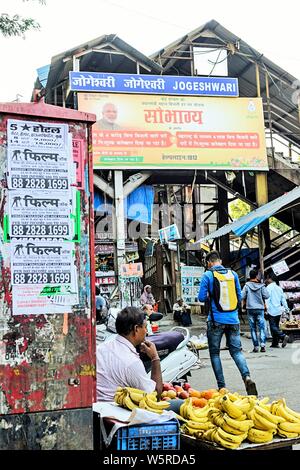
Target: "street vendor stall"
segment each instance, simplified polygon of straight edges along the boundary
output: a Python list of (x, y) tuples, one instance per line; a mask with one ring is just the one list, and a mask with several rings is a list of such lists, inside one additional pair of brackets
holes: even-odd
[[(256, 444), (246, 442), (241, 444), (236, 450), (241, 451), (245, 450), (249, 451), (272, 450), (292, 450), (292, 447), (297, 444), (300, 444), (300, 437), (297, 438), (287, 439), (278, 438), (268, 443)], [(216, 450), (223, 451), (227, 449), (218, 445), (214, 443), (207, 441), (199, 441), (194, 437), (183, 434), (181, 434), (181, 450), (186, 451), (191, 450), (189, 451), (212, 450)]]
[(97, 403), (93, 405), (94, 422), (95, 448), (103, 448), (103, 441), (106, 446), (114, 445), (113, 450), (157, 450), (161, 449), (190, 451), (199, 450), (258, 450), (291, 449), (296, 444), (300, 444), (300, 414), (287, 406), (284, 397), (269, 403), (269, 397), (243, 396), (236, 392), (232, 393), (225, 388), (220, 390), (210, 389), (202, 391), (192, 389), (188, 383), (182, 383), (182, 386), (164, 383), (164, 390), (158, 399), (156, 392), (149, 393), (128, 387), (118, 387), (112, 403)]
[(280, 327), (284, 333), (288, 335), (291, 343), (295, 340), (300, 339), (300, 281), (280, 281), (279, 283), (280, 287), (284, 290), (290, 310), (289, 318), (282, 318), (281, 321)]

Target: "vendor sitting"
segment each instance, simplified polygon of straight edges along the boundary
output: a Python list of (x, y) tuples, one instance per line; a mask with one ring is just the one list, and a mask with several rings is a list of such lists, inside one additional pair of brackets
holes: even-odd
[(187, 304), (184, 302), (182, 298), (179, 298), (175, 304), (173, 306), (173, 319), (179, 324), (186, 327), (192, 325), (191, 317), (190, 313), (191, 307)]
[(163, 314), (159, 312), (155, 312), (152, 305), (148, 304), (145, 304), (142, 308), (142, 309), (147, 316), (147, 319), (151, 322), (155, 322), (160, 320), (163, 318)]
[[(144, 313), (141, 309), (134, 307), (125, 307), (118, 315), (116, 321), (116, 330), (118, 334), (115, 339), (98, 346), (96, 354), (97, 364), (97, 401), (113, 401), (115, 393), (118, 387), (131, 387), (140, 389), (149, 393), (156, 390), (159, 397), (163, 387), (159, 356), (158, 355), (155, 344), (145, 339), (146, 335), (146, 322)], [(145, 353), (151, 361), (151, 379), (147, 374), (143, 363), (135, 348), (140, 345), (140, 352)]]

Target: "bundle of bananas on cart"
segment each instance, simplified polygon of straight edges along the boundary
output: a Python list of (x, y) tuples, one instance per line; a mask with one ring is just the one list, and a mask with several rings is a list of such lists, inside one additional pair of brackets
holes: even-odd
[(132, 410), (136, 408), (142, 408), (152, 412), (161, 414), (162, 412), (170, 407), (170, 403), (167, 401), (157, 401), (157, 392), (147, 393), (141, 390), (129, 387), (118, 387), (114, 397), (114, 401), (118, 404), (127, 409)]
[(300, 436), (300, 414), (287, 407), (285, 400), (280, 399), (269, 404), (269, 398), (258, 399), (256, 396), (243, 396), (236, 393), (228, 393), (211, 398), (205, 407), (201, 408), (194, 407), (191, 398), (186, 399), (180, 408), (180, 415), (184, 418), (185, 422), (181, 427), (182, 432), (199, 439), (213, 442), (227, 449), (235, 449), (239, 447), (243, 441), (259, 444), (270, 442), (274, 437), (293, 438)]

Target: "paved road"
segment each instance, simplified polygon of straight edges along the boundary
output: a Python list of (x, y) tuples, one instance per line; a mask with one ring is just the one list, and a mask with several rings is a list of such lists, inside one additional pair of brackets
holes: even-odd
[[(285, 397), (289, 406), (300, 412), (300, 342), (295, 342), (287, 345), (285, 349), (272, 349), (267, 345), (267, 353), (251, 353), (252, 347), (252, 341), (246, 338), (242, 338), (243, 351), (245, 355), (252, 377), (255, 381), (260, 396), (269, 396), (271, 400), (276, 399), (281, 397)], [(197, 389), (216, 388), (215, 378), (210, 363), (208, 350), (202, 350), (200, 353), (200, 358), (203, 365), (200, 369), (192, 371), (192, 376), (190, 380), (191, 385)], [(224, 350), (221, 355), (226, 385), (231, 391), (236, 391), (240, 393), (245, 393), (244, 385), (238, 370), (228, 351)], [(226, 346), (223, 342), (221, 346)]]

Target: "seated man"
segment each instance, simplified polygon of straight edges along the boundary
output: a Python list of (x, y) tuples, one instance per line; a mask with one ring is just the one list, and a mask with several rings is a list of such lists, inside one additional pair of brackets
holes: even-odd
[(147, 315), (147, 319), (151, 322), (155, 322), (160, 320), (163, 318), (163, 314), (159, 312), (155, 312), (152, 305), (146, 304), (142, 307), (143, 312)]
[[(145, 340), (147, 329), (145, 315), (141, 309), (134, 307), (125, 307), (118, 315), (116, 321), (116, 330), (118, 334), (115, 339), (106, 343), (102, 344), (97, 347), (96, 357), (97, 361), (97, 401), (113, 401), (117, 387), (131, 387), (140, 389), (149, 393), (156, 390), (159, 397), (162, 391), (163, 385), (160, 364), (160, 360), (155, 345), (149, 341)], [(140, 351), (146, 354), (151, 361), (151, 380), (148, 375), (136, 349), (140, 344)]]
[(173, 315), (174, 321), (176, 321), (183, 326), (191, 326), (192, 324), (190, 313), (191, 307), (187, 304), (184, 302), (182, 298), (179, 298), (175, 304), (173, 306)]

